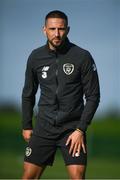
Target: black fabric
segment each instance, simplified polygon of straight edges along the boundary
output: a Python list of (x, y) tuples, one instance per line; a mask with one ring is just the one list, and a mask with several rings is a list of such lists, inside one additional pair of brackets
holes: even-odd
[[(60, 149), (64, 159), (65, 165), (76, 164), (86, 165), (87, 163), (87, 153), (84, 153), (81, 149), (80, 156), (76, 157), (72, 157), (71, 153), (70, 155), (69, 152), (69, 146), (66, 146), (66, 142), (68, 137), (73, 131), (65, 131), (54, 138), (55, 139), (46, 137), (46, 133), (42, 128), (41, 134), (42, 136), (37, 136), (33, 135), (28, 144), (26, 148), (26, 150), (24, 160), (25, 162), (29, 162), (33, 164), (35, 164), (39, 166), (49, 165), (52, 166), (54, 161), (55, 155), (58, 148)], [(85, 140), (85, 146), (86, 144), (86, 136), (84, 136)], [(42, 137), (43, 135), (44, 137)]]
[[(51, 51), (48, 46), (48, 44), (32, 51), (32, 52), (28, 59), (26, 70), (25, 78), (25, 82), (22, 94), (22, 99), (23, 129), (32, 129), (33, 127), (32, 122), (33, 110), (35, 103), (35, 96), (39, 86), (41, 91), (40, 99), (38, 105), (38, 112), (36, 125), (34, 131), (39, 134), (39, 129), (40, 123), (44, 124), (47, 122), (55, 127), (61, 127), (65, 124), (66, 128), (72, 125), (76, 128), (86, 131), (89, 124), (90, 124), (99, 103), (100, 95), (99, 83), (98, 76), (94, 60), (89, 52), (79, 47), (74, 44), (70, 43), (67, 38), (64, 45), (55, 51)], [(85, 94), (86, 104), (83, 99), (83, 95)]]

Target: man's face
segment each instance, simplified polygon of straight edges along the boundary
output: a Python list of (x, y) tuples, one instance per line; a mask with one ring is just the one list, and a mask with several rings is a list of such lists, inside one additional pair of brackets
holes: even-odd
[(69, 27), (66, 26), (66, 23), (64, 19), (60, 18), (48, 18), (46, 23), (43, 29), (44, 33), (47, 37), (49, 44), (50, 49), (53, 49), (54, 50), (60, 46), (64, 41), (64, 40), (66, 37), (69, 31)]

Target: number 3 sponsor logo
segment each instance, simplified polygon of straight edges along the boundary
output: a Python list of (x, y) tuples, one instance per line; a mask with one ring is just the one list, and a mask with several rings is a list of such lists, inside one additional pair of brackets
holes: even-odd
[(47, 71), (49, 70), (49, 66), (44, 66), (42, 69), (42, 78), (45, 78), (43, 79), (47, 78)]

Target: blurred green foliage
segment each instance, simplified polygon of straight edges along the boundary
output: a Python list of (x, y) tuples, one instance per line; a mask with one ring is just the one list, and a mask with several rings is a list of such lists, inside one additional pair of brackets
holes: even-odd
[[(120, 119), (117, 117), (105, 117), (105, 118), (94, 120), (90, 127), (89, 126), (87, 134), (88, 150), (88, 163), (86, 175), (86, 178), (95, 179), (104, 179), (108, 178), (111, 179), (120, 178), (120, 140)], [(25, 146), (26, 145), (22, 137), (21, 120), (21, 113), (14, 111), (7, 111), (3, 110), (5, 111), (0, 111), (0, 179), (20, 179), (22, 175), (23, 167), (23, 161)], [(53, 167), (47, 167), (43, 175), (42, 179), (67, 179), (68, 177), (64, 163), (61, 155), (58, 149), (55, 161)]]

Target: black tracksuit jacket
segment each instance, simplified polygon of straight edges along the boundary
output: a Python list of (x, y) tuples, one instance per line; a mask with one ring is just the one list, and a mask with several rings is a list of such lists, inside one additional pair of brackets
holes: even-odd
[(97, 108), (99, 103), (100, 96), (99, 83), (98, 76), (94, 60), (93, 59), (89, 52), (79, 47), (74, 44), (70, 43), (67, 38), (64, 45), (55, 52), (49, 49), (48, 44), (34, 50), (32, 52), (28, 59), (26, 70), (25, 78), (25, 82), (22, 94), (22, 101), (23, 129), (32, 129), (32, 122), (33, 110), (35, 103), (35, 95), (39, 86), (41, 90), (40, 100), (38, 104), (39, 110), (37, 117), (37, 123), (36, 121), (35, 131), (39, 133), (39, 128), (40, 124), (50, 124), (50, 126), (59, 127), (65, 126), (67, 128), (78, 128), (85, 132), (92, 119)]

